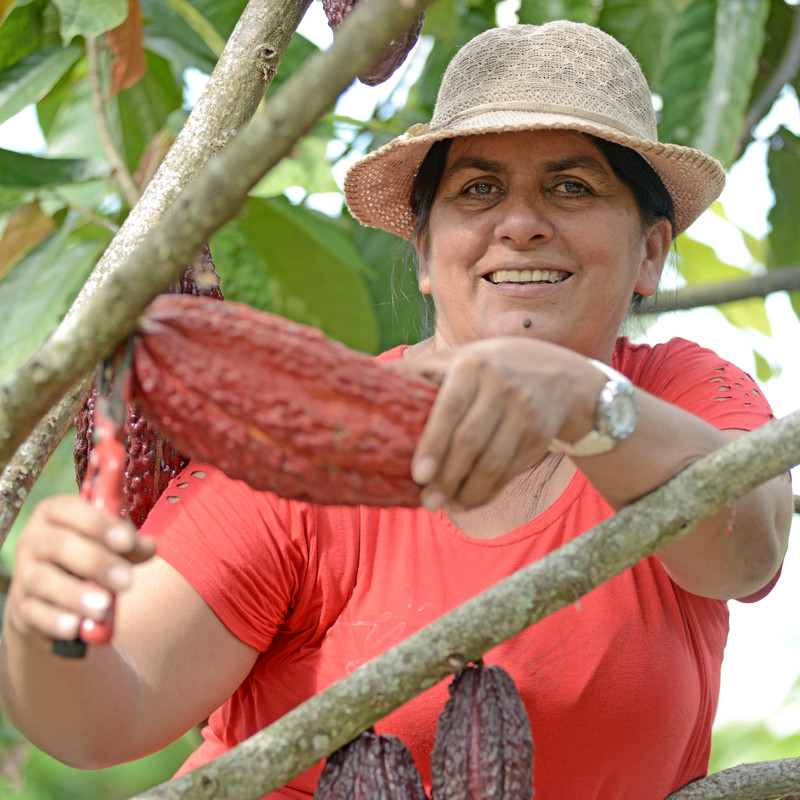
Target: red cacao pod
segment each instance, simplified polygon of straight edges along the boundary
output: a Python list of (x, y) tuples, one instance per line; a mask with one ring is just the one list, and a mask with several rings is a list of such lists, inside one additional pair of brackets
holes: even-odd
[[(128, 404), (127, 413), (123, 426), (125, 454), (124, 461), (124, 505), (120, 514), (140, 527), (170, 480), (186, 466), (188, 459), (182, 454), (139, 414), (132, 404)], [(179, 280), (172, 284), (168, 290), (170, 294), (178, 292), (193, 296), (202, 296), (222, 300), (223, 294), (207, 242), (194, 261), (186, 267)], [(82, 486), (93, 447), (93, 436), (98, 390), (94, 384), (83, 407), (78, 413), (75, 420), (76, 434), (73, 452), (77, 483)]]
[[(367, 70), (358, 76), (359, 80), (366, 85), (374, 86), (384, 82), (401, 66), (416, 43), (424, 21), (425, 15), (424, 10), (400, 36), (392, 40), (376, 62)], [(335, 33), (344, 19), (356, 4), (358, 0), (321, 0), (330, 27)]]
[(411, 458), (438, 389), (432, 382), (405, 374), (327, 338), (320, 330), (238, 303), (213, 301), (199, 297), (162, 295), (147, 310), (135, 336), (129, 394), (142, 413), (189, 457), (215, 465), (231, 477), (241, 479), (257, 490), (268, 490), (287, 498), (334, 505), (419, 506), (419, 488), (410, 475)]

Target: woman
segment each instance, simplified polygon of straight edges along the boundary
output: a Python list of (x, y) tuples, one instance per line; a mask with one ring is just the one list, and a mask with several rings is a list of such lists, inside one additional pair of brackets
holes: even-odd
[[(442, 387), (412, 463), (424, 509), (320, 508), (260, 494), (204, 465), (191, 465), (145, 525), (155, 543), (71, 497), (41, 503), (19, 541), (17, 575), (6, 608), (2, 655), (2, 698), (9, 716), (39, 745), (69, 763), (90, 768), (132, 759), (163, 746), (210, 714), (204, 743), (183, 770), (206, 762), (469, 597), (576, 536), (744, 431), (770, 419), (770, 409), (747, 374), (698, 346), (680, 339), (655, 348), (633, 345), (617, 333), (634, 297), (654, 294), (671, 241), (720, 193), (724, 176), (716, 161), (697, 151), (658, 143), (648, 87), (635, 61), (617, 41), (588, 26), (560, 22), (487, 31), (458, 52), (443, 80), (434, 118), (360, 161), (348, 175), (345, 190), (350, 209), (360, 220), (412, 239), (419, 258), (419, 286), (435, 304), (435, 330), (430, 339), (383, 354), (382, 360), (438, 380)], [(660, 799), (706, 771), (727, 625), (726, 601), (768, 591), (785, 551), (790, 513), (789, 484), (784, 476), (767, 483), (667, 548), (487, 654), (486, 660), (507, 667), (528, 707), (536, 749), (536, 798)], [(427, 783), (435, 723), (447, 691), (441, 683), (389, 716), (377, 729), (399, 735), (411, 748)], [(76, 664), (50, 655), (51, 639), (73, 637), (82, 614), (101, 620), (116, 591), (120, 591), (115, 640)], [(304, 797), (313, 792), (319, 768), (296, 778), (276, 798)]]

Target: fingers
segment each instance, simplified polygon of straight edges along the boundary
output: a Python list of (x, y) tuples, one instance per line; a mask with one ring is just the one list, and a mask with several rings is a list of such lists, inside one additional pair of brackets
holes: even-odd
[(555, 424), (538, 413), (535, 386), (530, 376), (510, 368), (499, 359), (487, 357), (479, 353), (453, 354), (449, 352), (420, 368), (430, 377), (442, 377), (437, 373), (444, 372), (441, 388), (412, 460), (412, 476), (423, 488), (421, 495), (423, 505), (431, 511), (447, 503), (466, 508), (474, 507), (488, 501), (513, 477), (531, 464), (543, 453), (549, 441), (548, 431)]
[(132, 565), (148, 558), (155, 553), (155, 542), (149, 537), (141, 537), (133, 526), (117, 517), (92, 507), (88, 502), (73, 496), (49, 498), (38, 505), (18, 541), (15, 574), (10, 590), (6, 613), (9, 624), (22, 635), (43, 639), (71, 639), (76, 637), (82, 618), (102, 622), (108, 613), (116, 593), (128, 588), (132, 581)]

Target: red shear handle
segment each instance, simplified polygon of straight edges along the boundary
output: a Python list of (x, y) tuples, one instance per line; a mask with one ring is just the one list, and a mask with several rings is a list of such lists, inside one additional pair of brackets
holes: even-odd
[[(95, 416), (96, 444), (91, 454), (86, 475), (81, 490), (81, 495), (89, 499), (96, 508), (119, 515), (124, 507), (123, 483), (124, 461), (125, 452), (122, 444), (117, 437), (117, 428), (110, 415), (107, 401), (102, 397), (98, 399)], [(103, 622), (83, 618), (80, 628), (80, 638), (89, 644), (107, 644), (111, 639), (113, 631), (114, 598)]]
[[(117, 426), (112, 418), (107, 398), (100, 396), (97, 400), (95, 411), (94, 447), (90, 456), (86, 474), (79, 494), (90, 501), (96, 508), (118, 515), (122, 512), (124, 505), (123, 482), (125, 450), (117, 435)], [(72, 642), (56, 641), (53, 652), (68, 657), (79, 658), (85, 656), (86, 644), (106, 645), (112, 639), (115, 604), (113, 598), (104, 620), (99, 622), (85, 617), (81, 622), (78, 639)]]

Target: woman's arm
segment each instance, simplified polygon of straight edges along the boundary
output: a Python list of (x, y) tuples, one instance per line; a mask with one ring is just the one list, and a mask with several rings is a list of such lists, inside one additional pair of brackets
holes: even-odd
[[(44, 751), (75, 767), (95, 769), (140, 757), (168, 744), (210, 713), (232, 694), (252, 667), (258, 652), (232, 635), (190, 585), (171, 566), (153, 556), (153, 541), (139, 536), (134, 529), (74, 496), (52, 498), (38, 505), (18, 542), (15, 574), (5, 608), (3, 634), (0, 644), (0, 704), (13, 723)], [(71, 659), (52, 654), (53, 638), (74, 638), (82, 615), (100, 619), (112, 592), (118, 592), (114, 639), (108, 646), (89, 646), (85, 659)], [(101, 588), (88, 587), (85, 578)]]
[[(515, 475), (531, 466), (544, 454), (553, 438), (572, 443), (593, 428), (596, 402), (607, 377), (581, 355), (550, 344), (517, 337), (481, 341), (421, 359), (406, 359), (401, 366), (443, 382), (413, 462), (414, 477), (423, 487), (423, 503), (431, 509), (447, 504), (470, 509), (486, 502)], [(673, 579), (684, 588), (697, 594), (724, 599), (748, 595), (765, 585), (777, 570), (785, 551), (791, 517), (791, 491), (785, 475), (768, 482), (697, 527), (681, 540), (658, 553)], [(730, 437), (691, 413), (637, 389), (641, 415), (634, 433), (609, 453), (573, 460), (612, 507), (618, 510), (661, 485), (683, 469), (727, 442)]]

